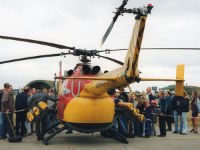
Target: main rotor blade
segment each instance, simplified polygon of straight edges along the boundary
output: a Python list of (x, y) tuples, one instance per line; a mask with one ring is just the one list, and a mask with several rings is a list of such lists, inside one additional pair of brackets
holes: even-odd
[(140, 49), (147, 50), (200, 50), (200, 48), (142, 48)]
[[(185, 50), (183, 51), (192, 50), (198, 50), (196, 51), (200, 50), (200, 48), (140, 48), (143, 50), (180, 50), (178, 51)], [(117, 51), (126, 51), (129, 49), (107, 49), (103, 50), (99, 50), (98, 53), (105, 52), (111, 52), (114, 51), (112, 52)]]
[(69, 54), (72, 54), (70, 53), (58, 53), (54, 54), (40, 55), (34, 56), (21, 58), (8, 60), (6, 61), (1, 61), (0, 64), (2, 64), (14, 62), (27, 60), (34, 59), (43, 58), (52, 57), (61, 56)]
[(101, 45), (99, 46), (103, 46), (104, 43), (111, 31), (113, 27), (116, 20), (115, 21), (113, 20), (110, 25), (103, 37), (101, 41)]
[(104, 50), (99, 50), (97, 51), (98, 53), (102, 52), (106, 52), (117, 51), (127, 51), (129, 49), (106, 49)]
[(99, 57), (102, 57), (103, 58), (114, 62), (118, 64), (123, 65), (124, 63), (115, 59), (108, 57), (100, 55), (96, 55)]
[(74, 47), (69, 47), (67, 46), (54, 43), (42, 41), (29, 39), (21, 38), (13, 37), (5, 36), (1, 36), (0, 34), (0, 37), (1, 39), (12, 40), (25, 42), (37, 44), (48, 46), (61, 49), (68, 49), (73, 50), (76, 48)]
[(123, 1), (120, 7), (116, 9), (118, 10), (117, 11), (114, 17), (113, 18), (113, 19), (109, 27), (103, 37), (101, 41), (101, 46), (102, 46), (110, 33), (114, 25), (114, 24), (116, 21), (118, 17), (121, 13), (120, 11), (124, 8), (128, 1), (129, 0), (123, 0)]

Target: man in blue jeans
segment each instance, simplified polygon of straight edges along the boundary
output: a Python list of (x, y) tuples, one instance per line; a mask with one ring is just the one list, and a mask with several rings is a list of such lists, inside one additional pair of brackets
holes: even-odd
[(12, 131), (13, 123), (13, 118), (14, 104), (14, 100), (12, 94), (12, 86), (10, 85), (8, 85), (7, 91), (5, 91), (2, 97), (1, 109), (3, 113), (3, 130), (5, 131), (2, 135), (3, 138), (6, 138), (6, 133), (10, 134), (9, 135), (9, 139), (10, 138), (14, 137), (14, 133), (12, 133), (16, 131)]
[(180, 111), (181, 107), (181, 102), (179, 101), (183, 98), (180, 96), (176, 96), (173, 98), (172, 105), (173, 110), (174, 120), (175, 128), (173, 133), (175, 134), (179, 133), (178, 124), (178, 115), (182, 114), (181, 113), (181, 109)]
[(2, 100), (1, 102), (4, 92), (6, 92), (6, 91), (8, 87), (8, 83), (6, 83), (4, 84), (4, 88), (1, 92), (0, 90), (0, 139), (5, 139), (6, 137), (4, 131), (5, 133), (3, 126), (3, 114), (1, 108), (1, 104)]
[(180, 130), (180, 134), (186, 135), (187, 133), (187, 112), (189, 112), (189, 97), (186, 92), (184, 92), (184, 96), (181, 100), (181, 117)]

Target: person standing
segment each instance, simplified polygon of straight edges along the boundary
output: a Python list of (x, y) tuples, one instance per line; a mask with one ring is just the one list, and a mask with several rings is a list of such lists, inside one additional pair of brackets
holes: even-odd
[[(55, 113), (56, 113), (55, 109), (55, 105), (57, 105), (57, 104), (49, 100), (47, 102), (48, 111), (47, 109), (47, 118), (46, 116), (47, 122), (47, 131), (51, 126), (52, 125), (53, 125), (57, 123), (57, 118)], [(50, 89), (48, 95), (52, 97), (55, 97), (53, 89)], [(55, 131), (52, 129), (47, 133), (52, 133)]]
[(147, 97), (146, 98), (150, 100), (150, 104), (151, 104), (151, 101), (154, 100), (155, 100), (155, 98), (152, 93), (151, 91), (151, 87), (148, 87), (146, 90), (147, 96), (146, 94)]
[(173, 117), (172, 116), (172, 104), (173, 96), (172, 96), (170, 91), (166, 91), (165, 96), (167, 104), (167, 110), (166, 115), (169, 115), (167, 116), (166, 116), (166, 120), (168, 128), (167, 131), (172, 131), (172, 127), (171, 126)]
[[(30, 108), (34, 106), (38, 105), (39, 102), (42, 101), (46, 103), (47, 103), (48, 100), (55, 102), (59, 99), (55, 98), (54, 98), (48, 95), (47, 91), (48, 90), (44, 88), (42, 92), (35, 93), (30, 99), (29, 102), (29, 106)], [(47, 120), (46, 117), (47, 115), (45, 114), (41, 116), (43, 116), (43, 117), (37, 120), (36, 125), (36, 133), (37, 139), (38, 141), (42, 139), (47, 129), (46, 120)]]
[(175, 124), (174, 128), (175, 126), (173, 134), (174, 133), (175, 134), (179, 133), (178, 122), (178, 115), (182, 114), (181, 113), (181, 110), (180, 112), (181, 107), (179, 106), (181, 106), (181, 102), (179, 101), (183, 98), (180, 96), (174, 96), (172, 103), (172, 106), (174, 118), (174, 124)]
[[(127, 136), (127, 137), (132, 138), (134, 138), (135, 137), (134, 132), (134, 121), (132, 121), (132, 120), (128, 118), (127, 120), (128, 120)], [(134, 101), (135, 97), (133, 92), (130, 92), (128, 96), (129, 100), (128, 99), (128, 103), (131, 103), (133, 106), (134, 109)]]
[(180, 134), (185, 135), (187, 134), (187, 112), (189, 112), (189, 99), (190, 101), (189, 97), (186, 92), (184, 92), (182, 101), (181, 102), (181, 114), (180, 129)]
[(152, 118), (152, 107), (150, 106), (150, 102), (147, 98), (145, 101), (144, 115), (146, 120), (145, 121), (145, 136), (146, 138), (150, 138), (151, 134), (151, 128), (152, 124), (151, 126)]
[[(124, 102), (128, 103), (129, 99), (129, 98), (123, 87), (122, 86), (119, 90), (119, 94), (120, 93), (118, 97), (118, 98)], [(128, 120), (127, 119), (124, 115), (120, 115), (119, 120), (124, 123), (121, 124), (124, 124), (125, 127), (126, 133), (127, 135), (128, 127)], [(119, 130), (121, 132), (123, 132), (124, 128), (123, 130), (124, 127), (121, 127), (120, 125)]]
[(159, 117), (159, 121), (160, 135), (157, 136), (161, 137), (165, 137), (166, 135), (166, 116), (165, 118), (166, 112), (166, 107), (167, 109), (166, 105), (167, 107), (165, 96), (164, 98), (164, 93), (163, 91), (159, 91), (159, 102), (160, 112), (161, 112)]
[[(25, 123), (27, 131), (27, 135), (31, 135), (34, 131), (34, 122), (28, 122), (26, 119), (26, 123)], [(31, 90), (29, 90), (28, 94), (27, 105), (30, 106), (30, 98), (36, 93), (36, 89), (35, 88), (31, 88)]]
[(151, 134), (152, 136), (156, 136), (156, 125), (155, 125), (157, 122), (156, 109), (157, 111), (157, 104), (155, 100), (152, 100), (151, 103), (152, 113), (153, 115), (152, 116), (151, 129)]
[(3, 123), (3, 114), (1, 108), (2, 99), (3, 95), (7, 90), (9, 84), (7, 83), (4, 84), (4, 89), (0, 91), (0, 139), (5, 139), (6, 137), (4, 132)]
[(1, 108), (3, 113), (4, 111), (3, 116), (3, 127), (5, 132), (4, 133), (3, 137), (6, 137), (6, 133), (10, 134), (9, 135), (9, 138), (13, 138), (14, 137), (14, 133), (13, 132), (15, 131), (12, 131), (12, 127), (14, 126), (13, 123), (13, 111), (15, 110), (14, 107), (14, 101), (12, 93), (12, 85), (8, 85), (8, 87), (7, 91), (5, 91), (2, 97), (2, 99)]
[[(137, 120), (136, 119), (137, 126), (136, 123), (134, 127), (138, 127), (136, 129), (138, 130), (134, 132), (137, 133), (138, 138), (139, 137), (143, 137), (144, 127), (144, 122), (140, 122)], [(144, 114), (145, 102), (145, 100), (141, 99), (138, 101), (137, 107), (135, 108), (139, 109), (140, 114)]]
[(129, 100), (129, 98), (123, 87), (122, 86), (119, 90), (120, 95), (117, 97), (122, 100), (124, 101), (122, 102), (128, 102)]
[(194, 92), (192, 92), (192, 100), (191, 104), (192, 116), (192, 120), (193, 130), (192, 128), (191, 132), (196, 133), (198, 133), (198, 106), (197, 108), (198, 95), (196, 91)]
[(16, 96), (15, 107), (16, 111), (20, 111), (18, 112), (16, 112), (16, 135), (21, 135), (23, 137), (26, 133), (27, 132), (26, 129), (25, 125), (27, 110), (28, 106), (27, 103), (28, 97), (29, 87), (25, 87), (22, 93), (20, 93)]

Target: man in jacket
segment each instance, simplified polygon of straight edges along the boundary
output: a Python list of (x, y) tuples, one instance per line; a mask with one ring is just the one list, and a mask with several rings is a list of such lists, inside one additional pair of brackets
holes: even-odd
[(187, 112), (189, 112), (189, 101), (190, 101), (189, 97), (186, 92), (184, 92), (184, 96), (181, 100), (181, 106), (180, 104), (181, 110), (181, 114), (180, 129), (180, 134), (186, 135), (187, 133)]
[[(57, 98), (55, 98), (48, 95), (47, 91), (48, 90), (44, 88), (42, 92), (35, 93), (30, 99), (29, 105), (30, 103), (29, 107), (37, 106), (37, 104), (41, 101), (45, 102), (46, 104), (48, 100), (55, 102), (59, 99)], [(42, 114), (43, 117), (37, 120), (36, 123), (36, 133), (37, 139), (38, 141), (42, 139), (47, 129), (46, 126), (46, 116), (48, 116), (44, 114), (43, 116)]]
[(164, 96), (164, 92), (163, 91), (159, 91), (159, 103), (160, 111), (161, 113), (159, 117), (159, 121), (160, 135), (157, 136), (161, 137), (165, 137), (166, 135), (166, 116), (165, 118), (166, 112), (166, 107), (167, 109), (166, 105), (167, 107), (166, 102), (166, 100)]
[(178, 124), (178, 115), (182, 114), (181, 113), (180, 107), (181, 109), (180, 104), (181, 104), (180, 101), (182, 98), (181, 96), (174, 96), (172, 103), (172, 107), (174, 116), (174, 120), (175, 128), (173, 133), (175, 134), (179, 133)]
[(15, 110), (14, 105), (14, 101), (12, 93), (12, 85), (8, 85), (8, 88), (6, 92), (5, 91), (2, 97), (1, 109), (3, 113), (3, 127), (5, 132), (4, 133), (3, 137), (6, 137), (6, 133), (8, 133), (10, 138), (13, 138), (14, 136), (12, 129), (13, 125), (13, 111)]
[(147, 97), (146, 98), (150, 100), (150, 104), (151, 104), (151, 101), (154, 100), (155, 100), (155, 98), (152, 93), (151, 91), (151, 87), (149, 87), (146, 89)]
[[(18, 94), (16, 97), (15, 105), (15, 109), (20, 112), (16, 112), (16, 134), (19, 135), (24, 136), (26, 133), (25, 123), (26, 119), (27, 107), (28, 109), (27, 103), (29, 88), (30, 87), (25, 87), (23, 92)], [(20, 128), (21, 130), (19, 133)]]
[(2, 98), (5, 91), (6, 93), (9, 84), (7, 83), (4, 84), (4, 89), (0, 91), (0, 139), (5, 139), (6, 137), (4, 132), (3, 123), (3, 114), (1, 110), (1, 106)]
[[(124, 125), (124, 127), (120, 126), (119, 129), (122, 134), (125, 130), (127, 133), (128, 129), (128, 121), (126, 117), (122, 115), (121, 116), (120, 114), (119, 121), (123, 123), (120, 123)], [(122, 86), (119, 90), (119, 94), (120, 93), (118, 97), (118, 99), (122, 100), (122, 101), (127, 103), (129, 100), (128, 96), (123, 87)]]
[(166, 120), (168, 128), (167, 131), (172, 131), (172, 127), (171, 126), (173, 117), (172, 116), (172, 104), (173, 96), (172, 96), (170, 91), (166, 91), (165, 95), (167, 106), (167, 110), (166, 115), (169, 115), (167, 116), (166, 116)]

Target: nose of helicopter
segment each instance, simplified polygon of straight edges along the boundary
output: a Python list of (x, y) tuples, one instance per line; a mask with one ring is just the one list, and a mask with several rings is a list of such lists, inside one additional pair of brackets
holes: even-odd
[(63, 121), (68, 123), (79, 124), (99, 124), (112, 123), (113, 121), (115, 109), (114, 111), (114, 103), (111, 97), (95, 98), (77, 97), (75, 98), (69, 102), (65, 109), (64, 114)]

